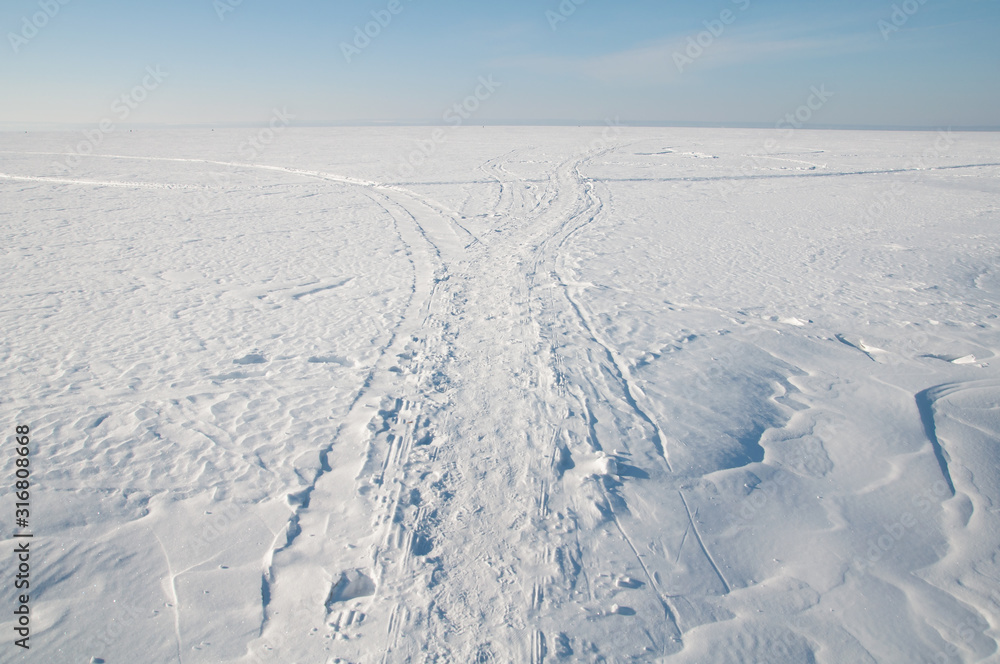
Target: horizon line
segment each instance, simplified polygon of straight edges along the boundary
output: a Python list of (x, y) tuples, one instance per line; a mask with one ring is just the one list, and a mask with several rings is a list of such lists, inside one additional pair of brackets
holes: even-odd
[[(617, 118), (604, 120), (569, 120), (547, 119), (517, 120), (486, 120), (458, 125), (451, 124), (438, 120), (358, 120), (311, 122), (290, 125), (285, 129), (372, 127), (443, 127), (452, 129), (475, 127), (594, 127), (611, 126), (627, 128), (700, 128), (723, 129), (762, 129), (783, 130), (772, 123), (735, 121), (726, 122), (672, 121), (624, 121)], [(870, 124), (813, 124), (798, 128), (797, 131), (817, 130), (832, 131), (921, 131), (1000, 132), (1000, 125), (892, 125)], [(245, 129), (262, 128), (268, 126), (267, 122), (215, 122), (165, 123), (121, 123), (118, 127), (136, 130), (202, 129)], [(44, 132), (85, 131), (94, 127), (94, 123), (26, 122), (0, 121), (0, 132)]]

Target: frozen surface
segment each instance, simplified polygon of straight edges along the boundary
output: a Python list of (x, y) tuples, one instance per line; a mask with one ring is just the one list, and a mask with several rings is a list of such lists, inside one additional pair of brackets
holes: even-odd
[[(285, 130), (247, 162), (246, 131), (119, 133), (67, 168), (80, 134), (0, 134), (0, 428), (8, 441), (19, 423), (31, 425), (33, 441), (32, 650), (25, 654), (4, 645), (2, 661), (213, 664), (428, 662), (996, 662), (1000, 623), (1000, 135), (966, 134), (647, 129), (450, 128), (436, 146), (429, 128)], [(14, 455), (0, 456), (3, 551), (12, 551)], [(0, 607), (14, 606), (13, 560), (3, 554)], [(436, 147), (430, 157), (410, 159), (421, 143)], [(0, 633), (12, 634), (11, 612), (4, 609)]]

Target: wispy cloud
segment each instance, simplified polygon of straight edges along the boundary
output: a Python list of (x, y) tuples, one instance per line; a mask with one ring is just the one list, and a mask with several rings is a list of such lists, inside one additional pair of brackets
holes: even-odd
[(549, 74), (589, 78), (600, 82), (639, 85), (666, 84), (695, 72), (738, 65), (742, 66), (778, 58), (818, 58), (862, 52), (879, 48), (882, 42), (876, 29), (830, 35), (828, 30), (818, 34), (815, 28), (809, 31), (797, 31), (789, 27), (760, 29), (754, 26), (743, 27), (733, 24), (703, 47), (700, 55), (681, 74), (675, 62), (675, 54), (686, 55), (690, 38), (697, 39), (698, 33), (676, 35), (654, 42), (611, 53), (575, 57), (540, 55), (519, 56), (495, 59), (490, 65), (503, 68), (526, 69)]

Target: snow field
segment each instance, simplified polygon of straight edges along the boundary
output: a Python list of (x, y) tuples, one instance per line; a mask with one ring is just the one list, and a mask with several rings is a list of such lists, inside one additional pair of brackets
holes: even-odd
[[(3, 427), (29, 422), (38, 445), (33, 528), (39, 533), (33, 651), (18, 661), (309, 662), (979, 662), (995, 657), (1000, 602), (997, 345), (999, 142), (995, 134), (954, 134), (943, 151), (932, 133), (621, 129), (609, 143), (598, 128), (462, 128), (404, 182), (393, 168), (428, 128), (288, 130), (252, 165), (237, 158), (240, 131), (117, 134), (75, 170), (55, 169), (72, 136), (8, 134), (0, 143), (0, 218), (3, 222)], [(781, 150), (762, 148), (777, 135)]]

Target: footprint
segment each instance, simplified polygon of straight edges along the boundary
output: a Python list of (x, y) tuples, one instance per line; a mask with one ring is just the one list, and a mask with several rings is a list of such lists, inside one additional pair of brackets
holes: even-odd
[(645, 585), (642, 581), (637, 580), (627, 576), (624, 576), (617, 579), (616, 584), (619, 588), (630, 589), (638, 589)]
[(574, 654), (570, 638), (566, 633), (560, 632), (556, 638), (554, 644), (555, 656), (560, 659), (568, 658)]
[(416, 556), (427, 556), (433, 549), (433, 541), (429, 538), (422, 534), (416, 533), (413, 538), (411, 549), (412, 554)]
[(375, 583), (359, 569), (343, 572), (338, 580), (331, 588), (326, 604), (328, 613), (332, 611), (335, 604), (349, 601), (353, 599), (372, 596), (375, 592)]

